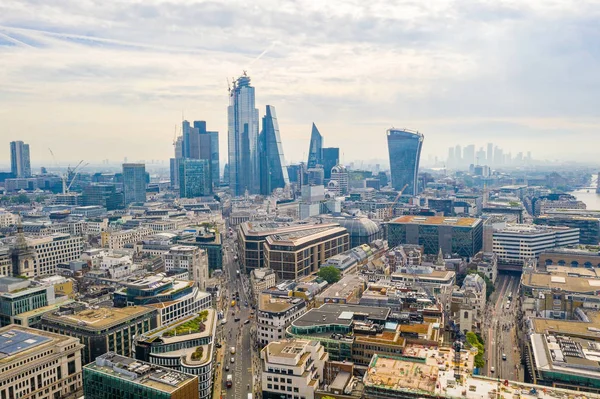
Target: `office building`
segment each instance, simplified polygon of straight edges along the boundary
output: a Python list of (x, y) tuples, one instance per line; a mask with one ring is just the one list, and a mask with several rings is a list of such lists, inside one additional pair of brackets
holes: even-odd
[(3, 228), (8, 227), (12, 225), (16, 225), (18, 220), (18, 216), (15, 214), (11, 212), (5, 211), (4, 209), (0, 209), (0, 228)]
[(44, 332), (39, 330), (15, 325), (0, 328), (0, 397), (5, 399), (16, 398), (36, 398), (47, 399), (64, 398), (73, 395), (81, 396), (77, 393), (82, 389), (82, 363), (81, 352), (83, 345), (74, 337)]
[(134, 244), (146, 237), (155, 233), (151, 228), (143, 227), (142, 228), (113, 231), (106, 231), (101, 233), (101, 246), (112, 250), (124, 248), (127, 244)]
[(545, 250), (560, 247), (579, 244), (579, 229), (560, 226), (553, 227), (551, 226), (531, 225), (515, 224), (506, 224), (493, 230), (493, 251), (498, 257), (499, 262), (519, 265), (523, 265), (526, 260), (536, 258)]
[(555, 248), (543, 251), (539, 256), (538, 261), (539, 267), (552, 266), (552, 265), (572, 267), (575, 268), (581, 267), (586, 268), (600, 268), (600, 254), (597, 249), (597, 246), (585, 247), (568, 248)]
[(264, 195), (269, 195), (277, 188), (283, 188), (289, 184), (289, 177), (284, 157), (283, 150), (275, 108), (270, 105), (266, 105), (266, 115), (262, 119), (262, 129), (258, 139), (260, 166), (260, 193)]
[(405, 194), (414, 195), (418, 194), (418, 183), (417, 178), (419, 167), (420, 157), (424, 136), (416, 131), (392, 129), (388, 129), (387, 133), (387, 137), (392, 185), (395, 190), (401, 190), (406, 184), (406, 187), (403, 192)]
[(117, 192), (115, 184), (94, 183), (84, 187), (82, 197), (82, 202), (83, 206), (100, 206), (106, 208), (108, 211), (118, 209), (123, 207), (123, 192)]
[(154, 308), (142, 306), (131, 306), (124, 308), (90, 308), (86, 303), (74, 302), (60, 307), (55, 311), (46, 313), (42, 316), (39, 326), (42, 330), (79, 338), (80, 342), (85, 345), (83, 352), (83, 360), (84, 364), (91, 362), (97, 357), (109, 351), (126, 356), (131, 356), (133, 352), (132, 345), (132, 340), (135, 335), (152, 330), (157, 327), (157, 313)]
[(146, 176), (145, 165), (140, 163), (123, 163), (123, 185), (124, 205), (127, 206), (132, 203), (144, 203), (146, 200)]
[(534, 218), (534, 224), (553, 226), (565, 226), (579, 229), (580, 234), (579, 243), (586, 245), (598, 245), (600, 242), (600, 212), (589, 210), (557, 210), (555, 211), (548, 211), (548, 213)]
[(189, 226), (191, 227), (186, 228), (186, 232), (191, 231), (195, 231), (195, 235), (190, 238), (180, 239), (176, 240), (178, 244), (189, 246), (195, 246), (206, 252), (208, 257), (208, 265), (210, 270), (221, 269), (222, 267), (223, 250), (221, 233), (216, 229), (211, 229), (203, 227), (196, 228)]
[(201, 159), (183, 159), (179, 161), (179, 192), (181, 198), (191, 198), (212, 195), (212, 190), (210, 168), (210, 161)]
[(323, 155), (322, 150), (323, 140), (322, 136), (314, 123), (312, 125), (311, 136), (309, 146), (307, 169), (314, 168), (318, 165), (323, 165)]
[(30, 153), (29, 148), (29, 144), (25, 144), (23, 141), (14, 141), (10, 142), (11, 164), (11, 171), (12, 175), (16, 178), (26, 178), (31, 176)]
[(331, 169), (330, 179), (327, 186), (327, 189), (336, 196), (342, 196), (348, 194), (349, 184), (349, 174), (347, 169), (342, 165), (338, 164)]
[(159, 325), (165, 325), (191, 314), (210, 308), (211, 304), (211, 298), (210, 294), (200, 290), (193, 281), (185, 281), (167, 277), (162, 274), (158, 274), (133, 281), (129, 281), (123, 284), (125, 287), (115, 292), (113, 298), (115, 306), (120, 307), (141, 306), (145, 306), (154, 308), (158, 311)]
[(190, 149), (187, 158), (204, 160), (208, 161), (210, 172), (210, 183), (211, 191), (214, 187), (218, 187), (220, 183), (219, 173), (219, 135), (217, 131), (208, 131), (206, 125), (206, 121), (193, 121), (193, 128), (190, 128), (190, 139), (189, 137)]
[(251, 270), (250, 277), (250, 284), (254, 299), (254, 302), (258, 302), (258, 298), (260, 293), (270, 288), (275, 286), (276, 282), (276, 278), (275, 273), (270, 269), (264, 268), (260, 268)]
[(262, 399), (270, 399), (291, 398), (295, 396), (299, 398), (315, 399), (315, 392), (320, 386), (323, 381), (323, 372), (325, 363), (329, 358), (324, 348), (319, 342), (301, 339), (288, 340), (271, 342), (261, 352), (262, 370), (261, 377)]
[(260, 345), (266, 345), (274, 341), (279, 341), (285, 338), (287, 329), (292, 321), (299, 317), (307, 311), (307, 305), (304, 299), (297, 297), (281, 297), (275, 296), (269, 293), (263, 293), (258, 295), (258, 309), (256, 318), (257, 340)]
[(114, 399), (118, 398), (137, 399), (146, 399), (150, 398), (163, 399), (198, 399), (198, 377), (172, 370), (168, 368), (150, 364), (110, 352), (96, 358), (94, 362), (84, 366), (83, 370), (84, 388), (84, 398), (89, 399)]
[(462, 257), (472, 257), (482, 249), (483, 223), (481, 219), (471, 218), (454, 218), (435, 216), (422, 216), (406, 215), (389, 222), (387, 236), (390, 247), (406, 244), (423, 245), (425, 254), (436, 255), (441, 250), (443, 254), (457, 254)]
[(230, 99), (228, 110), (228, 154), (229, 176), (229, 187), (233, 196), (243, 196), (246, 190), (252, 195), (260, 192), (260, 172), (258, 152), (259, 117), (255, 102), (255, 88), (250, 85), (250, 78), (245, 72), (233, 84), (229, 92)]
[(349, 250), (349, 235), (346, 229), (336, 224), (325, 224), (315, 225), (310, 229), (287, 232), (282, 232), (267, 236), (264, 245), (264, 266), (273, 270), (279, 280), (296, 280), (317, 271), (322, 264), (330, 257)]
[(167, 272), (173, 269), (184, 269), (188, 270), (191, 280), (194, 281), (201, 290), (206, 291), (206, 288), (209, 275), (208, 258), (205, 251), (195, 246), (176, 245), (170, 248), (167, 252), (162, 255), (164, 261), (165, 269)]
[(200, 399), (207, 399), (212, 397), (213, 379), (213, 369), (215, 365), (215, 335), (217, 327), (217, 312), (213, 309), (208, 309), (196, 314), (192, 314), (170, 324), (142, 334), (136, 335), (134, 344), (135, 350), (135, 358), (139, 360), (180, 372), (196, 376), (198, 380), (198, 391)]
[(331, 175), (331, 171), (333, 167), (339, 164), (340, 162), (339, 148), (333, 147), (327, 147), (322, 149), (322, 159), (324, 174), (324, 179), (330, 179)]

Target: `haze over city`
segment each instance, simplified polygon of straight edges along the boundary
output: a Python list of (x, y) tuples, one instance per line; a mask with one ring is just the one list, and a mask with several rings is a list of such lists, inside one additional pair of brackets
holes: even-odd
[(31, 158), (38, 163), (51, 160), (47, 147), (51, 147), (61, 162), (85, 158), (87, 162), (151, 159), (167, 160), (173, 153), (172, 143), (175, 126), (181, 126), (182, 115), (189, 120), (206, 120), (211, 129), (220, 131), (221, 165), (226, 161), (227, 113), (227, 82), (247, 70), (256, 89), (256, 101), (261, 114), (267, 104), (276, 106), (286, 162), (306, 160), (311, 125), (314, 121), (326, 138), (325, 145), (342, 148), (341, 161), (387, 159), (385, 130), (391, 127), (415, 129), (425, 135), (423, 156), (447, 157), (447, 147), (474, 143), (477, 149), (490, 141), (514, 153), (532, 151), (535, 159), (593, 161), (598, 143), (598, 73), (599, 8), (595, 2), (555, 1), (514, 2), (510, 1), (349, 2), (190, 2), (66, 1), (46, 2), (5, 0), (0, 3), (0, 117), (1, 147), (6, 149), (10, 140), (23, 140), (31, 145)]

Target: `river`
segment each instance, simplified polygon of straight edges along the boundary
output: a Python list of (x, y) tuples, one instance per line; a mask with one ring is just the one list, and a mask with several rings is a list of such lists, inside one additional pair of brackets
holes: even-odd
[[(597, 194), (595, 189), (590, 188), (588, 189), (582, 189), (576, 190), (570, 193), (571, 194), (576, 197), (576, 199), (585, 203), (588, 210), (600, 210), (600, 194)], [(597, 176), (593, 176), (592, 179), (591, 187), (596, 187), (597, 181)]]

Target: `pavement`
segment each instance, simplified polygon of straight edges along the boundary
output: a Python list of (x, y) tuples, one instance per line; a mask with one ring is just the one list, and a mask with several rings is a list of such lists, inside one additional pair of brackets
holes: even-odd
[[(484, 374), (490, 377), (515, 381), (523, 381), (523, 371), (520, 364), (520, 354), (518, 349), (516, 331), (517, 306), (519, 301), (518, 296), (520, 281), (520, 276), (516, 274), (499, 274), (495, 284), (496, 290), (491, 296), (486, 311), (485, 323), (483, 328), (487, 361), (484, 370)], [(502, 360), (502, 354), (506, 354), (506, 360)], [(495, 373), (490, 370), (495, 367)], [(508, 302), (509, 295), (512, 299)]]

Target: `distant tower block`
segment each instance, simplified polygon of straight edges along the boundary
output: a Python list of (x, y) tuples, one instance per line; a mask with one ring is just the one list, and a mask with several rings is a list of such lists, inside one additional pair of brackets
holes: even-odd
[(599, 194), (600, 194), (600, 171), (597, 176), (597, 182), (596, 193)]

